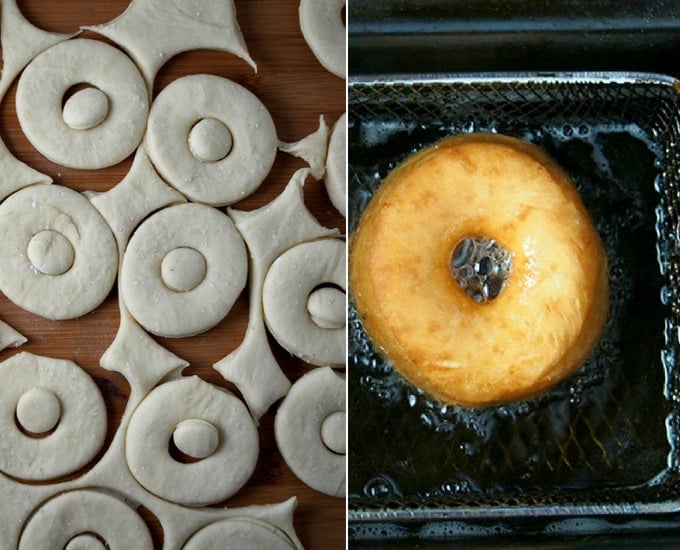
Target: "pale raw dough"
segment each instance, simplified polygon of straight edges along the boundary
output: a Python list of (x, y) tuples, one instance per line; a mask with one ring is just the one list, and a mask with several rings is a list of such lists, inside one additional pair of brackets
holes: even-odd
[(262, 521), (250, 518), (235, 518), (213, 523), (203, 528), (193, 535), (183, 548), (183, 550), (212, 550), (225, 547), (243, 550), (291, 550), (295, 547), (285, 533), (273, 525)]
[(89, 87), (78, 91), (68, 98), (63, 107), (63, 119), (67, 126), (74, 129), (79, 130), (89, 129), (98, 125), (105, 120), (109, 112), (109, 104), (108, 97), (100, 89)]
[(132, 231), (147, 217), (153, 212), (166, 206), (182, 203), (186, 201), (182, 195), (167, 185), (158, 175), (151, 164), (144, 147), (138, 147), (131, 168), (124, 178), (110, 190), (103, 193), (93, 194), (89, 199), (92, 204), (102, 215), (112, 230), (116, 240), (121, 257)]
[[(111, 550), (153, 550), (153, 543), (148, 528), (140, 516), (132, 508), (113, 496), (92, 490), (77, 490), (64, 493), (43, 503), (35, 512), (26, 525), (18, 546), (19, 550), (75, 549), (86, 548), (96, 550), (104, 547), (94, 535), (104, 540), (107, 548)], [(102, 546), (82, 546), (88, 540), (81, 537), (90, 537)]]
[[(84, 196), (70, 189), (55, 185), (34, 185), (16, 192), (0, 205), (0, 234), (5, 235), (0, 241), (0, 289), (11, 301), (31, 312), (53, 320), (76, 318), (94, 309), (105, 299), (115, 281), (118, 255), (114, 238), (107, 224)], [(58, 246), (50, 247), (48, 242), (57, 240)]]
[[(165, 180), (191, 200), (217, 206), (232, 204), (253, 193), (270, 172), (275, 158), (278, 143), (274, 123), (267, 109), (257, 97), (245, 88), (227, 79), (212, 75), (191, 75), (174, 80), (158, 94), (151, 108), (145, 142), (149, 156), (159, 173)], [(200, 150), (218, 156), (214, 151), (228, 151), (223, 158), (213, 161), (195, 156), (190, 145), (190, 138), (196, 125), (206, 120), (219, 121), (228, 132), (205, 132), (201, 137)], [(194, 136), (194, 147), (200, 141)]]
[(125, 12), (111, 22), (100, 25), (81, 27), (105, 36), (118, 44), (129, 53), (141, 70), (151, 91), (155, 76), (162, 65), (176, 54), (187, 51), (201, 49), (212, 49), (231, 53), (244, 60), (255, 70), (256, 66), (250, 57), (236, 18), (236, 12), (233, 0), (222, 0), (218, 2), (211, 0), (133, 0)]
[(325, 328), (314, 322), (308, 308), (308, 302), (315, 289), (324, 285), (334, 285), (345, 291), (346, 251), (345, 242), (337, 239), (322, 239), (317, 241), (302, 243), (286, 251), (274, 261), (267, 273), (263, 287), (263, 303), (265, 320), (270, 331), (281, 346), (294, 355), (313, 365), (322, 366), (343, 367), (346, 359), (345, 323), (335, 328)]
[[(337, 413), (346, 413), (345, 381), (328, 367), (315, 369), (307, 373), (294, 384), (279, 408), (275, 420), (275, 435), (278, 447), (285, 461), (296, 476), (312, 488), (335, 497), (344, 498), (346, 482), (345, 474), (346, 464), (346, 456), (330, 449), (324, 442), (324, 438), (340, 451), (344, 450), (344, 445), (339, 445), (338, 440), (345, 440), (345, 424), (337, 421)], [(336, 418), (327, 427), (329, 417)], [(326, 432), (325, 438), (321, 437), (325, 426)]]
[(245, 245), (233, 223), (225, 214), (209, 206), (197, 204), (183, 204), (162, 209), (139, 226), (130, 240), (123, 258), (120, 276), (120, 287), (123, 299), (129, 311), (144, 328), (155, 334), (168, 337), (185, 337), (203, 332), (213, 327), (225, 317), (245, 286), (248, 265)]
[(342, 10), (345, 6), (345, 0), (301, 0), (299, 7), (299, 20), (302, 33), (307, 43), (319, 61), (328, 71), (341, 78), (346, 78), (346, 30), (342, 20)]
[(325, 122), (323, 115), (320, 115), (319, 122), (319, 127), (315, 132), (296, 142), (288, 143), (280, 141), (278, 146), (280, 150), (296, 157), (301, 158), (307, 162), (310, 168), (310, 174), (315, 180), (319, 180), (324, 176), (328, 137), (328, 128)]
[(321, 328), (326, 329), (336, 329), (346, 326), (346, 293), (334, 287), (320, 287), (309, 294), (307, 301), (306, 307), (312, 321)]
[(206, 458), (214, 453), (219, 443), (219, 433), (216, 427), (208, 422), (198, 419), (192, 418), (181, 421), (174, 430), (172, 438), (179, 451), (193, 458), (200, 459)]
[(343, 114), (336, 122), (333, 128), (328, 149), (328, 154), (326, 162), (326, 171), (324, 179), (327, 192), (332, 203), (341, 214), (346, 218), (347, 198), (347, 179), (346, 175), (347, 161), (347, 155), (346, 151), (347, 143), (347, 139), (346, 114)]
[[(105, 404), (98, 388), (86, 372), (70, 361), (47, 358), (24, 352), (14, 356), (0, 364), (0, 377), (3, 381), (0, 393), (0, 471), (20, 479), (31, 480), (50, 480), (66, 475), (77, 470), (89, 462), (103, 445), (107, 427), (107, 416)], [(24, 420), (28, 424), (23, 427), (26, 431), (46, 432), (57, 426), (52, 433), (41, 438), (33, 438), (23, 434), (19, 427)]]
[[(77, 39), (57, 44), (39, 55), (27, 66), (19, 80), (16, 97), (17, 115), (23, 132), (34, 147), (51, 161), (71, 168), (96, 169), (114, 165), (132, 154), (143, 138), (149, 107), (147, 89), (141, 74), (129, 58), (117, 49), (100, 41), (85, 39)], [(74, 129), (65, 122), (62, 107), (62, 99), (69, 88), (85, 82), (106, 96), (108, 110), (104, 119), (98, 124), (86, 129)], [(80, 93), (73, 114), (70, 108), (66, 117), (93, 119), (97, 117), (89, 111)]]
[(59, 399), (52, 390), (41, 387), (34, 387), (20, 395), (15, 411), (17, 423), (25, 430), (34, 434), (43, 434), (53, 429), (59, 422), (61, 415), (61, 405)]
[(1, 351), (7, 348), (14, 348), (22, 346), (28, 339), (5, 322), (0, 319), (0, 351)]
[(0, 202), (17, 190), (35, 184), (51, 184), (52, 178), (34, 169), (15, 158), (7, 148), (1, 138), (0, 141)]
[[(194, 376), (170, 381), (155, 388), (140, 404), (131, 419), (126, 438), (126, 456), (131, 472), (144, 487), (161, 498), (188, 506), (203, 506), (223, 501), (238, 491), (246, 482), (254, 471), (259, 450), (258, 434), (254, 421), (241, 401), (233, 395)], [(184, 464), (176, 461), (169, 453), (168, 445), (178, 424), (188, 419), (201, 420), (213, 426), (219, 434), (219, 442), (215, 452), (197, 462)]]
[(255, 418), (260, 418), (274, 402), (287, 393), (290, 383), (276, 361), (268, 344), (262, 309), (262, 290), (265, 276), (272, 262), (284, 251), (299, 243), (324, 237), (339, 236), (339, 230), (322, 227), (305, 206), (302, 189), (310, 170), (302, 168), (294, 174), (284, 191), (270, 203), (256, 210), (246, 212), (232, 209), (227, 210), (246, 242), (250, 258), (249, 291), (249, 316), (248, 325), (244, 339), (240, 346), (213, 366), (224, 378), (232, 382), (238, 387)]
[(16, 0), (2, 0), (0, 18), (0, 41), (2, 45), (2, 72), (0, 80), (0, 98), (4, 97), (7, 90), (21, 70), (36, 56), (43, 51), (58, 43), (69, 39), (77, 34), (64, 34), (45, 31), (36, 27), (26, 20), (17, 5)]

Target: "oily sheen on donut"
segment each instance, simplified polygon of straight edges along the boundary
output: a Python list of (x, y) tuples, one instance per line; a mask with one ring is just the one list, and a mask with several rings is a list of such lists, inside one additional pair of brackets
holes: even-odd
[(411, 156), (387, 177), (366, 208), (351, 239), (349, 271), (351, 294), (366, 330), (375, 345), (409, 381), (440, 401), (467, 406), (486, 406), (528, 397), (550, 387), (579, 368), (595, 346), (608, 315), (608, 277), (606, 256), (599, 237), (574, 185), (558, 166), (537, 147), (517, 139), (499, 135), (479, 133), (445, 139)]

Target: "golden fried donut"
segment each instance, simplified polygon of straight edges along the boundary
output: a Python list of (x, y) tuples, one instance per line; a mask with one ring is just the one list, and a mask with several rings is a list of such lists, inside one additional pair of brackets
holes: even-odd
[(545, 390), (576, 370), (589, 355), (598, 339), (608, 315), (608, 278), (605, 253), (594, 226), (572, 182), (538, 147), (514, 138), (490, 134), (474, 134), (446, 139), (413, 155), (388, 176), (368, 204), (350, 241), (349, 277), (352, 296), (367, 332), (374, 344), (409, 381), (443, 402), (468, 406), (490, 405), (523, 398)]

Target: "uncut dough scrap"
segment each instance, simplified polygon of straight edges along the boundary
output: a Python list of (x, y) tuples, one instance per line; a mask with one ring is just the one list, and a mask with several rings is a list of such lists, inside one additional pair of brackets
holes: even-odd
[(155, 76), (162, 65), (176, 54), (187, 51), (201, 49), (210, 49), (223, 51), (234, 54), (247, 62), (255, 70), (255, 62), (249, 56), (246, 45), (236, 19), (236, 12), (233, 0), (216, 1), (212, 0), (133, 0), (125, 12), (111, 22), (100, 25), (82, 27), (82, 29), (94, 31), (114, 41), (130, 54), (140, 68), (147, 82), (148, 88), (152, 90)]

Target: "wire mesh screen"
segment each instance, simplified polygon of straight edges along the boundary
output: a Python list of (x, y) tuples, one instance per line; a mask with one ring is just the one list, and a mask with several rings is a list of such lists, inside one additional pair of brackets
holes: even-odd
[(680, 315), (678, 238), (680, 165), (678, 95), (669, 81), (633, 78), (581, 77), (577, 78), (370, 82), (352, 82), (349, 93), (349, 226), (352, 233), (372, 195), (389, 172), (412, 153), (447, 136), (478, 131), (497, 132), (525, 139), (543, 148), (570, 175), (594, 221), (607, 251), (609, 269), (611, 313), (599, 345), (578, 372), (555, 388), (528, 400), (485, 409), (467, 409), (438, 403), (408, 384), (373, 347), (350, 300), (349, 405), (349, 484), (351, 520), (469, 518), (500, 506), (523, 515), (531, 507), (584, 507), (652, 504), (680, 497), (677, 447), (680, 382), (677, 366)]

